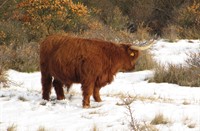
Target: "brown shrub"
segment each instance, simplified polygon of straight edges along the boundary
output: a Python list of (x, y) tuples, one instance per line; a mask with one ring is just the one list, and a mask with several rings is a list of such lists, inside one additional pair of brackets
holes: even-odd
[(19, 45), (11, 45), (7, 46), (3, 45), (0, 47), (1, 48), (0, 53), (1, 58), (0, 61), (0, 65), (2, 65), (7, 69), (14, 69), (20, 71), (32, 72), (33, 71), (39, 70), (39, 57), (38, 50), (39, 52), (39, 47), (38, 43), (31, 42), (31, 43)]
[(198, 39), (200, 36), (200, 29), (199, 31), (200, 25), (200, 9), (199, 11), (200, 5), (200, 1), (198, 0), (192, 0), (184, 3), (180, 8), (175, 11), (175, 14), (173, 20), (176, 26), (179, 27), (179, 31), (178, 33), (181, 38)]
[(20, 24), (20, 23), (12, 21), (0, 21), (0, 45), (5, 45), (14, 44), (19, 45), (23, 43), (27, 43), (28, 39), (28, 37), (26, 33), (24, 31), (21, 25)]
[[(198, 65), (194, 65), (196, 66), (191, 65), (188, 67), (181, 65), (177, 65), (169, 64), (167, 68), (163, 66), (159, 65), (156, 67), (154, 76), (152, 80), (151, 81), (159, 83), (164, 82), (177, 84), (183, 86), (200, 87), (200, 66)], [(195, 61), (196, 63), (196, 57), (192, 57), (190, 60), (191, 61)]]
[(200, 86), (200, 51), (199, 53), (195, 53), (189, 54), (189, 58), (186, 62), (189, 64), (191, 71), (192, 69), (192, 75), (193, 73), (195, 79), (195, 76), (197, 80), (199, 80), (198, 84), (199, 83), (198, 85)]
[(170, 41), (170, 42), (174, 42), (180, 38), (179, 34), (180, 30), (180, 27), (175, 25), (169, 25), (163, 29), (163, 38), (164, 38)]
[(137, 40), (148, 40), (152, 37), (151, 36), (148, 32), (149, 28), (147, 27), (143, 27), (143, 25), (139, 26), (138, 31), (134, 33), (130, 33), (125, 30), (123, 30), (117, 31), (112, 28), (108, 26), (104, 26), (103, 24), (97, 22), (97, 23), (95, 22), (96, 25), (91, 25), (92, 27), (96, 27), (84, 32), (78, 36), (89, 38), (96, 38), (105, 40), (110, 41), (116, 42), (129, 43), (133, 43)]

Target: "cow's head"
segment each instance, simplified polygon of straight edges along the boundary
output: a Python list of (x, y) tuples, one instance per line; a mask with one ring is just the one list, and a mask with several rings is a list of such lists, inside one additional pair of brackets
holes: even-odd
[(135, 69), (135, 65), (138, 59), (141, 52), (141, 51), (146, 50), (151, 47), (154, 43), (154, 40), (150, 40), (150, 41), (142, 43), (140, 43), (146, 45), (144, 46), (137, 46), (130, 44), (122, 44), (122, 45), (125, 50), (125, 55), (124, 59), (123, 68), (121, 71), (125, 71), (125, 72), (129, 71), (133, 71)]

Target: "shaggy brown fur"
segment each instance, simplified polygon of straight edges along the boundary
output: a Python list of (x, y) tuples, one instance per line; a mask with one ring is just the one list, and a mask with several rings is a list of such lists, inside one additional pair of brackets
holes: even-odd
[[(114, 75), (119, 71), (131, 71), (135, 68), (135, 64), (137, 59), (139, 55), (139, 51), (131, 49), (129, 44), (117, 44), (110, 42), (100, 40), (90, 39), (86, 39), (73, 37), (60, 35), (53, 35), (48, 37), (40, 44), (40, 63), (42, 79), (42, 95), (44, 100), (49, 100), (49, 97), (52, 83), (55, 89), (58, 100), (64, 99), (63, 85), (65, 85), (69, 88), (74, 83), (81, 83), (82, 87), (83, 95), (83, 107), (87, 109), (90, 105), (90, 97), (93, 93), (94, 101), (100, 102), (101, 100), (99, 93), (100, 88), (107, 84), (112, 82)], [(52, 82), (52, 77), (54, 78)]]

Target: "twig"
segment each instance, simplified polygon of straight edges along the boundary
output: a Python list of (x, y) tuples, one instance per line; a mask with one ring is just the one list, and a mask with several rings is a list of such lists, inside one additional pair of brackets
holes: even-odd
[(7, 4), (5, 3), (9, 1), (7, 0), (3, 2), (0, 6), (1, 9), (4, 5), (5, 4)]

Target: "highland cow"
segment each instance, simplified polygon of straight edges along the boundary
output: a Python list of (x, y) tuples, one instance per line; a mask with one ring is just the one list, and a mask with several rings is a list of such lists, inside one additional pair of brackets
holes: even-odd
[(139, 48), (130, 44), (118, 44), (101, 40), (89, 39), (80, 38), (68, 36), (60, 35), (53, 35), (48, 37), (40, 44), (40, 59), (42, 90), (42, 96), (44, 100), (49, 100), (51, 89), (52, 83), (55, 90), (58, 100), (65, 99), (63, 88), (64, 84), (68, 89), (74, 83), (79, 83), (81, 84), (83, 99), (82, 104), (84, 109), (90, 107), (90, 96), (93, 95), (94, 100), (97, 102), (102, 102), (99, 92), (101, 88), (107, 84), (111, 83), (115, 74), (120, 71), (126, 72), (129, 71), (133, 71), (141, 50), (145, 50), (151, 46), (153, 42), (142, 48)]

